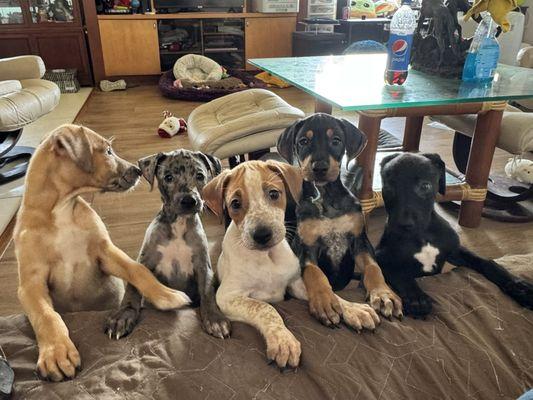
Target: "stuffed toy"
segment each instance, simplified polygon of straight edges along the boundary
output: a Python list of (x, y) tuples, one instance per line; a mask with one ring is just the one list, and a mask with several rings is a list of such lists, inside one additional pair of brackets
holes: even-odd
[(375, 5), (372, 0), (351, 0), (350, 5), (350, 18), (376, 18)]
[(380, 0), (376, 2), (375, 3), (375, 12), (378, 17), (387, 17), (391, 16), (398, 10), (398, 6), (394, 1), (386, 0)]
[(516, 0), (476, 0), (473, 5), (464, 16), (464, 21), (467, 21), (470, 17), (476, 18), (481, 12), (486, 11), (490, 13), (493, 20), (502, 28), (503, 32), (508, 32), (510, 29), (510, 24), (507, 18), (507, 14), (518, 6)]
[(515, 157), (509, 159), (505, 167), (505, 172), (508, 177), (516, 180), (522, 183), (529, 184), (533, 184), (533, 161), (527, 159), (523, 159), (519, 157)]
[(274, 76), (267, 72), (262, 72), (254, 76), (257, 78), (267, 84), (268, 87), (272, 87), (285, 88), (292, 86), (291, 85), (284, 81)]
[(165, 138), (170, 138), (173, 136), (182, 132), (186, 132), (187, 126), (185, 119), (181, 118), (174, 117), (169, 111), (164, 111), (163, 114), (164, 118), (163, 122), (159, 125), (157, 133), (160, 137)]

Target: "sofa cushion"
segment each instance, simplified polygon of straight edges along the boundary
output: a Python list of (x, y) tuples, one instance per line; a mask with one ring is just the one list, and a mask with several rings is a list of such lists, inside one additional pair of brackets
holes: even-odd
[(0, 131), (8, 131), (15, 130), (29, 123), (46, 114), (56, 107), (59, 102), (60, 96), (60, 91), (57, 85), (52, 82), (40, 79), (25, 79), (20, 82), (20, 90), (2, 95), (0, 95)]
[[(533, 151), (533, 113), (524, 113), (514, 107), (508, 106), (503, 116), (500, 137), (496, 146), (512, 154), (521, 154), (527, 151)], [(472, 137), (475, 127), (477, 115), (472, 114), (470, 115), (444, 115), (432, 116), (431, 119), (444, 124), (453, 130), (461, 132)]]
[(0, 96), (2, 96), (13, 92), (20, 91), (22, 88), (21, 83), (17, 80), (7, 80), (5, 81), (0, 81)]
[(0, 59), (0, 80), (11, 80), (34, 79), (42, 78), (46, 70), (43, 60), (39, 56), (29, 55), (21, 56), (9, 58), (4, 58)]
[(267, 148), (274, 146), (278, 137), (284, 129), (305, 115), (302, 111), (290, 105), (274, 93), (263, 89), (251, 89), (222, 97), (200, 106), (191, 113), (188, 120), (188, 128), (189, 138), (194, 149), (222, 158)]

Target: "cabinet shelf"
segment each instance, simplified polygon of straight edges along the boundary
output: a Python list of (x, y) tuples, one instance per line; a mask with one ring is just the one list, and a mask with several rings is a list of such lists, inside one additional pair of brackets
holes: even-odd
[(243, 18), (234, 18), (230, 19), (192, 19), (188, 20), (180, 19), (166, 19), (158, 22), (158, 34), (160, 43), (164, 40), (164, 44), (173, 44), (189, 47), (193, 46), (191, 50), (185, 50), (173, 51), (164, 49), (160, 49), (160, 58), (162, 70), (170, 69), (179, 57), (186, 54), (198, 54), (210, 56), (226, 68), (244, 68), (244, 32), (245, 26)]
[(196, 50), (198, 49), (194, 50), (186, 50), (174, 51), (164, 50), (160, 50), (160, 55), (176, 55), (195, 54), (202, 54), (201, 50)]
[(205, 49), (204, 52), (205, 54), (214, 53), (223, 53), (227, 52), (236, 53), (244, 53), (244, 51), (243, 49), (233, 48), (218, 48), (220, 49), (214, 48), (210, 48), (212, 49)]

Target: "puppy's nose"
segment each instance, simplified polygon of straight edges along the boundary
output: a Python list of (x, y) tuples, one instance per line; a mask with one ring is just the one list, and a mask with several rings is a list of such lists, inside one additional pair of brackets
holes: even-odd
[(403, 219), (405, 220), (401, 220), (399, 223), (400, 228), (406, 231), (412, 231), (415, 227), (415, 221), (412, 219)]
[(127, 182), (132, 183), (137, 180), (138, 177), (142, 174), (140, 169), (133, 165), (129, 167), (128, 167), (123, 175), (123, 177)]
[(197, 204), (197, 202), (195, 198), (191, 196), (185, 196), (180, 200), (180, 204), (183, 208), (188, 209), (192, 208), (193, 207)]
[(130, 167), (131, 173), (136, 175), (141, 177), (142, 173), (141, 169), (136, 166), (132, 165), (134, 166)]
[(316, 161), (312, 163), (312, 169), (314, 173), (319, 175), (323, 175), (328, 171), (329, 167), (329, 162), (321, 160), (322, 161)]
[(273, 235), (272, 230), (269, 228), (265, 226), (261, 226), (257, 228), (253, 234), (253, 239), (256, 243), (260, 245), (264, 245), (268, 243), (271, 239)]

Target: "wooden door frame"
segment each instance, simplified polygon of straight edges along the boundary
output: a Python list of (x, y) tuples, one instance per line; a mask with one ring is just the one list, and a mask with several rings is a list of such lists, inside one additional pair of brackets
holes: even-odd
[(80, 0), (82, 5), (83, 13), (85, 21), (85, 30), (87, 43), (88, 45), (89, 57), (91, 61), (94, 84), (98, 85), (100, 81), (106, 78), (101, 40), (97, 15), (95, 0)]

